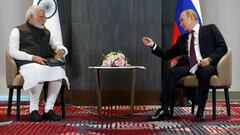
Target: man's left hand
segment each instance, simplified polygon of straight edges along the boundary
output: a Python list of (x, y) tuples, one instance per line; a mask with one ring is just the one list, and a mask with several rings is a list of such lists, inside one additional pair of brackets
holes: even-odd
[(56, 49), (55, 52), (55, 56), (58, 57), (62, 57), (63, 56), (65, 52), (64, 49)]
[(202, 59), (199, 65), (201, 67), (207, 66), (210, 65), (210, 61), (211, 63), (210, 58), (205, 58), (203, 59)]

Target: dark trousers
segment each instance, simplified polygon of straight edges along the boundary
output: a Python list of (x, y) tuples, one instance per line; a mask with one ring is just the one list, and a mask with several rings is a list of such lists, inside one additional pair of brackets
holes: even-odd
[[(170, 107), (171, 105), (172, 99), (174, 95), (175, 88), (176, 82), (180, 79), (185, 76), (190, 75), (188, 66), (178, 66), (176, 67), (170, 68), (167, 72), (164, 78), (162, 86), (162, 90), (160, 100), (163, 106), (167, 106)], [(198, 81), (199, 86), (198, 90), (199, 108), (203, 109), (204, 110), (208, 95), (210, 83), (210, 79), (212, 75), (216, 74), (216, 67), (211, 65), (203, 67), (199, 67), (195, 74), (196, 74)]]

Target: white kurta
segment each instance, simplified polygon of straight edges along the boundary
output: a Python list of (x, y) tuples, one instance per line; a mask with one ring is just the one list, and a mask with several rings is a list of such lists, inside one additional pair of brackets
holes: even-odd
[[(20, 66), (20, 70), (19, 71), (22, 76), (23, 76), (24, 80), (23, 89), (26, 90), (27, 90), (35, 86), (40, 82), (49, 81), (53, 81), (61, 79), (65, 79), (67, 83), (68, 89), (70, 86), (70, 85), (64, 69), (63, 68), (59, 66), (51, 67), (48, 66), (35, 63), (29, 63), (31, 64), (27, 64)], [(27, 53), (19, 50), (20, 40), (20, 33), (18, 28), (14, 28), (11, 33), (9, 41), (9, 53), (12, 58), (19, 60), (25, 60), (32, 61), (32, 57), (33, 55)], [(68, 52), (68, 50), (55, 38), (51, 36), (50, 39), (50, 44), (53, 50), (54, 49), (64, 49), (65, 51), (65, 56)]]
[(67, 77), (63, 68), (59, 66), (51, 67), (45, 65), (41, 65), (36, 63), (32, 63), (30, 64), (26, 64), (21, 66), (19, 71), (21, 75), (22, 75), (24, 79), (24, 83), (23, 88), (25, 90), (27, 90), (35, 86), (40, 82), (49, 81), (53, 81), (61, 79), (65, 79), (68, 85), (68, 89), (69, 87), (69, 82)]

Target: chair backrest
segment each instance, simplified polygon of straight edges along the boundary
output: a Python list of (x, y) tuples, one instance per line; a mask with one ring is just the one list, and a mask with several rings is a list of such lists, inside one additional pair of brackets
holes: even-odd
[(5, 53), (6, 65), (6, 82), (8, 87), (11, 87), (13, 85), (15, 77), (16, 77), (18, 73), (17, 68), (16, 62), (15, 61), (9, 54), (9, 49), (6, 49)]

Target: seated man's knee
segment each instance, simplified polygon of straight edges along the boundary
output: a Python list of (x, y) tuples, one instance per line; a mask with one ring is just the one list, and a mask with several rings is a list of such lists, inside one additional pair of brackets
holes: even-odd
[(211, 77), (214, 73), (215, 74), (216, 71), (215, 70), (213, 66), (207, 66), (199, 68), (196, 74), (198, 77), (205, 78)]

